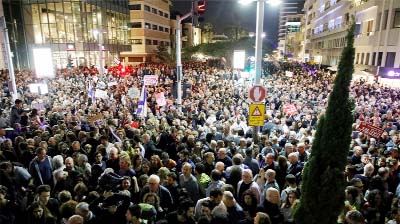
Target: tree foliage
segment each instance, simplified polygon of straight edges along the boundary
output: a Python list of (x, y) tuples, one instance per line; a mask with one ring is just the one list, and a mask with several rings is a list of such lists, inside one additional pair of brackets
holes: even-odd
[(325, 114), (320, 118), (315, 138), (312, 147), (312, 153), (309, 161), (305, 167), (302, 184), (300, 205), (295, 214), (296, 223), (301, 224), (336, 224), (338, 217), (344, 207), (345, 193), (345, 179), (343, 174), (347, 160), (351, 139), (352, 111), (354, 104), (349, 98), (349, 89), (354, 69), (353, 63), (355, 51), (353, 47), (354, 37), (354, 23), (348, 31), (347, 38), (347, 45), (343, 50), (337, 76), (335, 80), (333, 89), (330, 95), (327, 109)]
[[(229, 41), (225, 42), (207, 43), (201, 44), (197, 46), (184, 48), (182, 51), (182, 59), (186, 60), (190, 59), (192, 55), (197, 53), (201, 53), (208, 56), (217, 57), (225, 57), (229, 63), (232, 59), (234, 50), (246, 50), (246, 55), (250, 56), (255, 54), (255, 42), (254, 38), (246, 37), (247, 38), (242, 38), (238, 40)], [(268, 54), (266, 53), (271, 53), (273, 49), (271, 45), (270, 45), (268, 41), (264, 41), (263, 46), (263, 55)]]
[(173, 63), (175, 60), (175, 56), (174, 51), (169, 52), (168, 50), (168, 46), (162, 45), (158, 45), (154, 52), (155, 53), (155, 57), (160, 61), (166, 63)]

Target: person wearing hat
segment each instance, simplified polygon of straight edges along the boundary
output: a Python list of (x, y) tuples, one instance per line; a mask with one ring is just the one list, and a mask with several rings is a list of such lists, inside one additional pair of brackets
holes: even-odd
[(120, 223), (125, 223), (126, 217), (125, 219), (125, 214), (130, 204), (130, 197), (126, 195), (113, 193), (110, 191), (105, 191), (102, 196), (94, 200), (89, 206), (89, 210), (93, 212), (97, 218), (98, 216), (99, 224)]

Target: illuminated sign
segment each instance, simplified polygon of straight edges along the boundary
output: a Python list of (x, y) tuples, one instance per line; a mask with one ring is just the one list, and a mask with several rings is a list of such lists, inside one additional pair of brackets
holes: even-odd
[(36, 74), (38, 79), (39, 78), (43, 78), (45, 77), (49, 78), (53, 78), (55, 76), (54, 71), (52, 55), (51, 49), (49, 48), (34, 48), (33, 51), (33, 56)]
[(398, 68), (389, 68), (381, 67), (380, 66), (378, 75), (382, 78), (393, 79), (400, 79), (400, 69)]
[(236, 50), (238, 51), (234, 51), (233, 64), (235, 69), (244, 69), (245, 67), (245, 51), (243, 50)]

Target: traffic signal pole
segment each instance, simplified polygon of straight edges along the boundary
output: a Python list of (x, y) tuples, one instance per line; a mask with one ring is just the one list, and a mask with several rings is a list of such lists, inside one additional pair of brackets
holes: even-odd
[(178, 111), (182, 113), (182, 97), (181, 93), (182, 89), (181, 83), (182, 85), (182, 71), (181, 52), (181, 22), (187, 18), (188, 18), (193, 15), (193, 11), (191, 12), (186, 14), (182, 17), (178, 16), (176, 18), (177, 22), (176, 27), (176, 54), (177, 74), (177, 103)]

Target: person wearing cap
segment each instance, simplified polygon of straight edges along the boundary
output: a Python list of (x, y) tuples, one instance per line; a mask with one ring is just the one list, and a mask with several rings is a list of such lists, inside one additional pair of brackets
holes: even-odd
[(14, 125), (14, 124), (22, 122), (21, 121), (21, 116), (23, 112), (22, 105), (22, 100), (18, 99), (15, 100), (15, 104), (16, 105), (12, 106), (10, 116), (10, 123), (13, 127)]
[(122, 194), (118, 194), (107, 191), (105, 191), (102, 196), (94, 200), (89, 206), (89, 210), (93, 212), (98, 219), (100, 224), (119, 223), (125, 223), (126, 217), (125, 219), (125, 214), (130, 204), (130, 197), (126, 195)]

